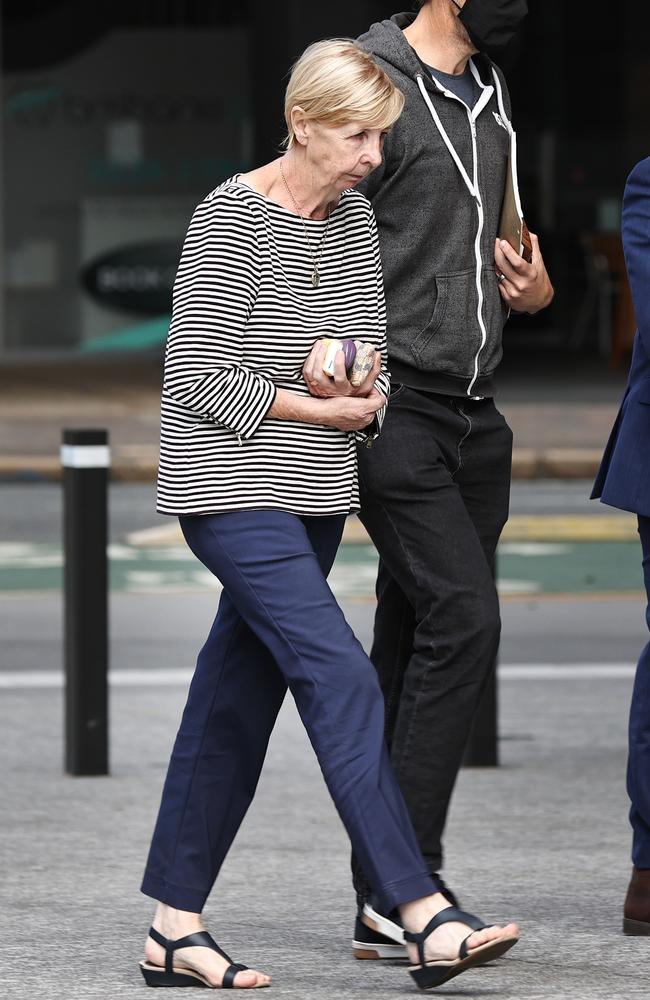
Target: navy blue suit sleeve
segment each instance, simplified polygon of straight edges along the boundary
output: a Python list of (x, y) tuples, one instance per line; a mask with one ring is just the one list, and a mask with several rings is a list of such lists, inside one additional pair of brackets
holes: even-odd
[(622, 232), (623, 246), (639, 333), (645, 352), (650, 358), (650, 156), (635, 166), (628, 178), (624, 194), (622, 220)]

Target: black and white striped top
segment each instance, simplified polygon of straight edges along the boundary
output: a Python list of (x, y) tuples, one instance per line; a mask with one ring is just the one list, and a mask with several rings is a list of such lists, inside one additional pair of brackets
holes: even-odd
[[(321, 280), (318, 289), (311, 285), (313, 264), (301, 218), (250, 188), (236, 176), (220, 185), (197, 207), (188, 230), (174, 287), (173, 312), (166, 350), (161, 419), (161, 445), (158, 484), (158, 511), (173, 514), (274, 508), (304, 515), (342, 514), (358, 509), (355, 443), (366, 436), (296, 421), (265, 418), (279, 388), (308, 395), (301, 368), (315, 341), (323, 336), (371, 341), (385, 355), (385, 305), (377, 234), (373, 211), (364, 196), (353, 190), (345, 191), (332, 215), (319, 266)], [(327, 221), (305, 220), (314, 251), (320, 246)], [(382, 370), (376, 388), (388, 395), (388, 374)]]

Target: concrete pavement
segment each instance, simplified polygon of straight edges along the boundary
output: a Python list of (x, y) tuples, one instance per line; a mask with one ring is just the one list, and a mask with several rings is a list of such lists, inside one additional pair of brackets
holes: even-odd
[[(523, 939), (509, 957), (488, 968), (471, 971), (443, 989), (444, 996), (517, 1000), (626, 1000), (647, 995), (647, 940), (625, 938), (620, 934), (621, 908), (628, 875), (629, 836), (624, 788), (626, 716), (630, 685), (628, 672), (598, 678), (584, 667), (535, 680), (516, 674), (502, 682), (502, 768), (462, 771), (448, 832), (446, 876), (464, 902), (488, 919), (517, 918)], [(3, 819), (0, 836), (3, 879), (0, 915), (0, 992), (10, 1000), (128, 1000), (144, 995), (137, 964), (152, 905), (137, 891), (167, 760), (185, 694), (184, 687), (143, 683), (112, 691), (112, 777), (73, 779), (61, 775), (61, 692), (50, 688), (4, 688), (0, 705)], [(259, 792), (207, 908), (207, 922), (220, 942), (238, 958), (274, 975), (273, 995), (299, 1000), (345, 1000), (362, 996), (378, 1000), (416, 994), (402, 966), (354, 962), (349, 950), (353, 903), (347, 877), (348, 847), (294, 708), (287, 702), (273, 738)]]

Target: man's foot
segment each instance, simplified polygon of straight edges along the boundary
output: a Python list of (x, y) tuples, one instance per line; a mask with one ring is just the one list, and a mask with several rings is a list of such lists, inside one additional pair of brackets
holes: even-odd
[[(391, 914), (390, 918), (376, 913), (367, 903), (363, 909), (357, 914), (353, 942), (353, 956), (358, 959), (365, 960), (404, 960), (408, 958), (403, 936), (403, 928), (391, 918), (399, 919), (395, 913)], [(388, 924), (388, 933), (381, 932), (373, 918), (379, 916)]]
[(630, 882), (628, 888), (624, 906), (623, 932), (627, 935), (634, 936), (650, 936), (650, 869), (643, 869), (633, 868)]
[[(173, 956), (174, 970), (186, 969), (198, 974), (210, 987), (217, 988), (222, 986), (224, 976), (231, 963), (218, 952), (208, 947), (195, 946), (176, 949)], [(178, 910), (159, 904), (153, 923), (154, 929), (167, 940), (172, 941), (179, 940), (188, 935), (205, 931), (200, 915)], [(256, 970), (249, 969), (235, 973), (232, 983), (232, 987), (244, 989), (257, 988), (270, 985), (272, 978)], [(165, 969), (165, 948), (148, 935), (144, 951), (146, 964)]]

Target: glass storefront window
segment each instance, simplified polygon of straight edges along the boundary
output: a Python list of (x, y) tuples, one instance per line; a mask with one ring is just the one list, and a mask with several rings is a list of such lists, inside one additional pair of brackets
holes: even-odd
[(3, 74), (4, 298), (1, 349), (4, 356), (162, 349), (170, 316), (171, 289), (184, 235), (195, 205), (224, 178), (251, 165), (251, 132), (249, 107), (247, 34), (244, 26), (140, 26), (115, 26), (65, 58), (57, 59), (54, 41), (51, 66), (7, 68)]

